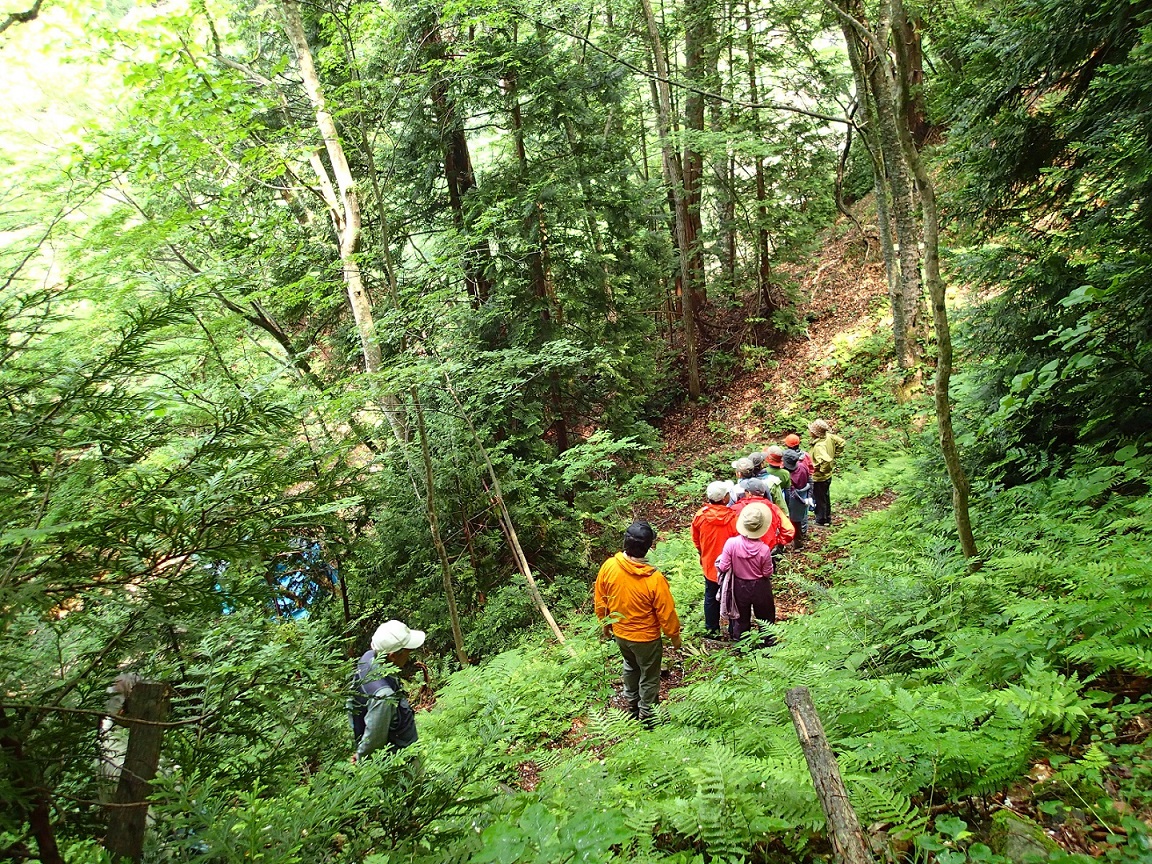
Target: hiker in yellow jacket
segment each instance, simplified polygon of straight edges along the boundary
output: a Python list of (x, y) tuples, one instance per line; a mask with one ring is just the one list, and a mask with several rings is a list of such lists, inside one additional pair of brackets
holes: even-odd
[(814, 520), (817, 526), (828, 527), (831, 523), (830, 485), (835, 469), (835, 461), (845, 446), (845, 439), (833, 433), (826, 420), (818, 419), (809, 425), (809, 431), (813, 441), (810, 452), (813, 462), (812, 480), (815, 505)]
[(604, 626), (604, 634), (613, 635), (623, 658), (623, 689), (633, 717), (652, 725), (654, 706), (658, 703), (662, 652), (661, 631), (665, 634), (676, 648), (681, 647), (680, 624), (666, 577), (644, 560), (655, 539), (655, 532), (647, 522), (637, 521), (625, 531), (622, 551), (602, 564), (596, 580), (594, 594), (595, 613)]

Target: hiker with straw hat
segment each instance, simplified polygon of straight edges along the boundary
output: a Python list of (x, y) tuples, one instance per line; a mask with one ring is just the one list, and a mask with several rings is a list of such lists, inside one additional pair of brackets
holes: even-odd
[[(773, 514), (766, 502), (753, 501), (741, 509), (736, 526), (739, 535), (726, 541), (716, 561), (716, 569), (722, 574), (721, 608), (728, 611), (733, 638), (738, 640), (750, 630), (753, 613), (761, 625), (775, 623), (775, 608), (772, 584), (773, 567), (772, 550), (763, 540), (773, 526)], [(772, 644), (772, 638), (765, 633), (763, 642), (766, 646)]]

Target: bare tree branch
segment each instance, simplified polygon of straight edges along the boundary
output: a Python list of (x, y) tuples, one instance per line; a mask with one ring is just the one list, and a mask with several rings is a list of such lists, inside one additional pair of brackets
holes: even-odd
[(44, 0), (35, 0), (33, 6), (27, 10), (20, 12), (10, 13), (0, 24), (0, 33), (2, 33), (12, 26), (19, 23), (28, 23), (37, 18)]

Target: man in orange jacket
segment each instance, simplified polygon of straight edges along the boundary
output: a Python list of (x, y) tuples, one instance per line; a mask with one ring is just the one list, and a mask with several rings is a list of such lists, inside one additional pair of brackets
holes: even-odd
[(700, 554), (700, 560), (705, 580), (704, 587), (704, 617), (707, 634), (710, 638), (720, 638), (720, 608), (718, 596), (719, 587), (715, 562), (727, 540), (737, 535), (736, 526), (738, 512), (726, 505), (731, 489), (731, 484), (724, 481), (714, 481), (707, 486), (706, 493), (707, 503), (696, 512), (692, 524), (692, 540)]
[(680, 624), (665, 575), (646, 562), (645, 558), (655, 539), (655, 533), (647, 522), (638, 521), (629, 526), (624, 535), (623, 549), (603, 564), (597, 576), (594, 592), (595, 613), (603, 624), (605, 636), (613, 635), (623, 658), (623, 688), (632, 716), (652, 725), (654, 706), (658, 703), (662, 652), (661, 631), (667, 636), (675, 648), (681, 647)]

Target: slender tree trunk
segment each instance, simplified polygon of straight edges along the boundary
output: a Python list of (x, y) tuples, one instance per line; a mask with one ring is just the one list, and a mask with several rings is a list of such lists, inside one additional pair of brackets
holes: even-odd
[(900, 111), (904, 117), (913, 140), (917, 147), (923, 146), (931, 134), (932, 127), (928, 118), (923, 89), (924, 79), (924, 60), (922, 42), (922, 26), (919, 17), (910, 17), (902, 3), (893, 7), (892, 27), (894, 54), (900, 74), (897, 79)]
[[(757, 205), (756, 210), (757, 215), (755, 228), (758, 295), (759, 303), (764, 303), (764, 311), (773, 311), (770, 291), (771, 283), (771, 264), (766, 197), (766, 181), (763, 157), (757, 156), (755, 160), (755, 188)], [(745, 1), (745, 16), (747, 59), (750, 98), (753, 103), (759, 102), (758, 71), (756, 47), (752, 23), (751, 2)], [(762, 136), (759, 112), (752, 110), (752, 135), (758, 142)]]
[(451, 563), (440, 533), (435, 500), (434, 474), (422, 405), (417, 389), (413, 386), (410, 391), (415, 410), (422, 458), (425, 472), (426, 496), (425, 501), (427, 517), (433, 542), (440, 560), (443, 584), (447, 602), (456, 655), (462, 665), (469, 665), (471, 661), (467, 653), (460, 623), (452, 577)]
[[(896, 98), (891, 77), (891, 65), (887, 54), (878, 54), (872, 45), (864, 44), (866, 74), (875, 105), (880, 146), (891, 193), (892, 213), (898, 245), (903, 352), (896, 355), (902, 369), (913, 369), (920, 359), (917, 316), (923, 289), (920, 270), (921, 260), (914, 205), (914, 192), (907, 164), (902, 156)], [(886, 19), (878, 25), (882, 32), (888, 28)]]
[(128, 718), (146, 722), (131, 724), (127, 747), (109, 819), (109, 828), (103, 844), (113, 860), (141, 861), (147, 825), (148, 798), (151, 793), (151, 783), (158, 770), (165, 726), (159, 725), (167, 718), (171, 691), (166, 683), (141, 681), (134, 684), (126, 699), (123, 713)]
[[(924, 165), (908, 125), (901, 123), (900, 129), (903, 154), (918, 183), (923, 221), (925, 277), (932, 305), (937, 348), (934, 396), (940, 444), (953, 490), (953, 507), (962, 551), (973, 570), (979, 569), (978, 551), (973, 534), (969, 509), (970, 485), (961, 461), (952, 423), (950, 399), (950, 382), (953, 354), (946, 300), (946, 289), (940, 272), (939, 255), (939, 221), (934, 184)], [(899, 8), (901, 0), (893, 0), (893, 6)]]
[(696, 311), (693, 303), (694, 293), (690, 285), (692, 270), (690, 259), (689, 215), (684, 193), (681, 169), (672, 142), (672, 109), (668, 73), (658, 28), (650, 0), (641, 0), (646, 22), (649, 44), (654, 60), (657, 77), (656, 86), (658, 98), (658, 130), (661, 143), (664, 175), (673, 197), (673, 207), (679, 256), (683, 306), (682, 319), (688, 377), (689, 398), (696, 400), (701, 394), (696, 333)]
[[(972, 531), (969, 507), (969, 482), (961, 462), (952, 424), (949, 388), (953, 355), (947, 311), (946, 292), (939, 268), (939, 220), (934, 186), (897, 101), (898, 88), (891, 65), (885, 60), (876, 66), (875, 87), (872, 92), (883, 133), (886, 117), (891, 119), (891, 131), (896, 133), (900, 166), (915, 177), (918, 185), (923, 226), (925, 278), (932, 302), (937, 351), (934, 397), (940, 443), (953, 491), (954, 514), (962, 551), (974, 571), (979, 567), (978, 552)], [(902, 17), (902, 0), (885, 0), (878, 33), (869, 30), (863, 21), (839, 7), (838, 11), (844, 24), (878, 57), (884, 54), (884, 46), (890, 36), (889, 23)], [(893, 198), (899, 198), (894, 185)]]
[(713, 0), (686, 0), (684, 7), (685, 23), (685, 58), (684, 77), (694, 89), (688, 91), (684, 101), (684, 127), (687, 134), (683, 152), (683, 175), (685, 207), (687, 216), (686, 234), (689, 244), (689, 265), (692, 273), (687, 286), (693, 292), (692, 307), (698, 312), (706, 306), (707, 298), (702, 240), (703, 158), (699, 140), (705, 130), (705, 99), (701, 91), (707, 92), (716, 87), (709, 70), (716, 64), (714, 59), (716, 38), (713, 17)]
[[(333, 118), (327, 107), (324, 93), (305, 34), (298, 0), (283, 0), (287, 36), (295, 51), (304, 89), (315, 112), (317, 122), (339, 191), (339, 199), (335, 200), (330, 188), (326, 192), (337, 237), (343, 276), (354, 320), (360, 340), (366, 371), (371, 374), (379, 371), (383, 363), (370, 302), (364, 284), (357, 257), (361, 239), (362, 223), (357, 187)], [(397, 440), (403, 442), (407, 437), (407, 431), (395, 396), (384, 399), (384, 412)], [(328, 174), (317, 156), (312, 162), (323, 184)]]
[(399, 309), (398, 287), (394, 261), (391, 255), (389, 221), (366, 118), (365, 106), (366, 102), (359, 66), (349, 31), (343, 26), (338, 28), (344, 46), (346, 60), (357, 101), (356, 109), (352, 112), (359, 139), (359, 150), (365, 162), (366, 172), (371, 186), (376, 207), (380, 250), (379, 255), (393, 307)]
[[(723, 179), (725, 193), (722, 220), (725, 241), (724, 266), (730, 296), (734, 301), (737, 296), (738, 235), (736, 217), (737, 186), (736, 181), (737, 156), (734, 149), (729, 148)], [(728, 0), (726, 7), (725, 41), (727, 46), (727, 67), (730, 72), (735, 69), (734, 55), (735, 41), (735, 0)], [(725, 114), (728, 128), (735, 128), (736, 109), (730, 104)]]
[(858, 102), (865, 121), (861, 129), (861, 139), (868, 152), (872, 162), (879, 231), (893, 322), (894, 347), (897, 358), (907, 357), (903, 294), (892, 235), (891, 215), (889, 203), (890, 197), (881, 150), (874, 97), (869, 89), (861, 52), (862, 48), (859, 35), (850, 24), (841, 22), (854, 79)]
[[(437, 74), (431, 93), (443, 141), (445, 177), (453, 223), (457, 231), (464, 235), (471, 231), (471, 220), (465, 210), (465, 202), (468, 195), (477, 186), (463, 121), (449, 92), (447, 76)], [(487, 274), (490, 252), (486, 238), (478, 238), (469, 245), (464, 255), (463, 265), (465, 284), (474, 306), (478, 307), (489, 300), (492, 286)], [(447, 54), (438, 22), (434, 19), (426, 26), (422, 40), (433, 61), (443, 61)]]
[(317, 125), (322, 136), (340, 195), (339, 212), (333, 214), (339, 241), (339, 251), (349, 300), (360, 339), (367, 372), (376, 372), (382, 367), (382, 356), (375, 332), (375, 325), (356, 256), (361, 240), (362, 221), (358, 194), (353, 176), (333, 118), (328, 110), (324, 94), (307, 40), (297, 0), (283, 0), (287, 35), (294, 48), (304, 88), (315, 111)]

